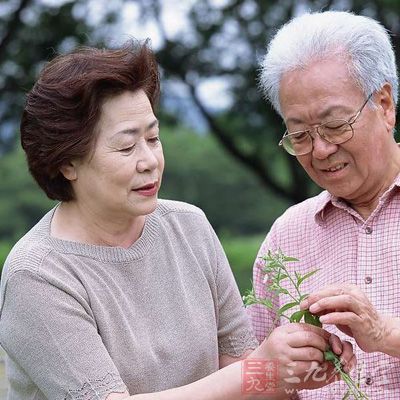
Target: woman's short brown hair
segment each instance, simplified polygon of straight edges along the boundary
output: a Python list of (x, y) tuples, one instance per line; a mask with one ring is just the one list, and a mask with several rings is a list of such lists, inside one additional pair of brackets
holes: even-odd
[(26, 153), (29, 170), (39, 185), (50, 199), (65, 201), (73, 200), (74, 195), (71, 183), (60, 173), (60, 168), (72, 160), (82, 158), (89, 154), (95, 141), (95, 128), (100, 116), (101, 106), (105, 99), (125, 91), (145, 90), (154, 111), (159, 97), (159, 74), (155, 57), (147, 42), (142, 43), (131, 40), (118, 49), (101, 49), (89, 47), (79, 48), (67, 54), (58, 56), (45, 66), (33, 88), (28, 94), (21, 122), (21, 144)]

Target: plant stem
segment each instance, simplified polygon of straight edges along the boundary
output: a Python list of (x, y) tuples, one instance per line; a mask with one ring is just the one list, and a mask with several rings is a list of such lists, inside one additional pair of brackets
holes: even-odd
[[(285, 261), (299, 261), (286, 256), (279, 250), (275, 255), (269, 251), (267, 255), (263, 258), (266, 264), (264, 272), (269, 274), (269, 279), (272, 283), (266, 286), (268, 290), (277, 294), (286, 294), (298, 305), (300, 305), (301, 299), (305, 297), (299, 290), (300, 283), (318, 271), (316, 270), (302, 276), (296, 273), (297, 284), (285, 266)], [(368, 400), (368, 396), (361, 391), (349, 374), (344, 371), (339, 357), (330, 349), (324, 352), (325, 360), (332, 363), (342, 379), (349, 388), (342, 400), (347, 400), (351, 394), (355, 400)], [(318, 316), (312, 314), (306, 310), (303, 315), (299, 314), (299, 310), (290, 317), (284, 314), (289, 308), (284, 309), (279, 313), (273, 306), (271, 302), (267, 302), (263, 299), (257, 298), (253, 289), (251, 293), (243, 297), (245, 305), (257, 304), (261, 304), (277, 312), (277, 318), (282, 317), (286, 318), (291, 322), (296, 320), (298, 323), (302, 319), (315, 326), (321, 326)], [(281, 286), (281, 282), (287, 278), (295, 289), (299, 297), (298, 299), (288, 290)], [(282, 279), (282, 270), (285, 276)], [(286, 305), (281, 305), (281, 308)], [(293, 304), (290, 308), (295, 306)]]

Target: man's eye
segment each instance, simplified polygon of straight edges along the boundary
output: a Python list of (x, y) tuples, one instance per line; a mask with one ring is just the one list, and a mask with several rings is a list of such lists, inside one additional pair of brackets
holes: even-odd
[(150, 138), (149, 137), (148, 141), (153, 144), (155, 144), (159, 142), (160, 142), (160, 140), (159, 136), (155, 136)]
[(291, 134), (291, 141), (294, 143), (298, 143), (307, 139), (308, 135), (309, 134), (305, 131), (300, 131), (302, 132), (297, 132), (293, 134)]
[(324, 128), (328, 130), (346, 130), (349, 126), (347, 121), (341, 120), (334, 120), (336, 121), (331, 121), (323, 125)]

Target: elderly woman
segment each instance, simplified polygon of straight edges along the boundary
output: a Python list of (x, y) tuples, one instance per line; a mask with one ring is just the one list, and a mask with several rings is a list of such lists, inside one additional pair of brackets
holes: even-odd
[[(244, 396), (241, 389), (241, 361), (248, 357), (280, 358), (273, 340), (264, 341), (259, 347), (249, 326), (236, 284), (219, 241), (201, 210), (188, 204), (157, 199), (164, 167), (164, 161), (157, 120), (154, 111), (159, 92), (158, 70), (154, 57), (147, 45), (132, 42), (117, 50), (81, 49), (56, 58), (45, 67), (27, 99), (21, 125), (21, 139), (31, 174), (49, 198), (61, 201), (13, 247), (4, 267), (1, 283), (0, 341), (7, 354), (7, 372), (10, 385), (9, 399), (17, 400), (108, 399), (238, 399)], [(292, 339), (284, 350), (285, 362), (300, 361), (296, 374), (303, 374), (314, 360), (322, 362), (321, 355), (327, 344), (326, 331), (300, 325), (291, 328)], [(307, 383), (302, 386), (322, 386), (325, 382)], [(274, 396), (279, 399), (282, 388), (278, 387)]]

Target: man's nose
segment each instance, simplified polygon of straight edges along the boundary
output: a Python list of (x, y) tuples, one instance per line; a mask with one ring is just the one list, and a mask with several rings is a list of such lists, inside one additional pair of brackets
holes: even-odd
[(336, 152), (338, 148), (338, 144), (333, 144), (329, 142), (322, 138), (319, 134), (315, 134), (314, 136), (313, 134), (313, 146), (312, 155), (314, 158), (322, 160), (327, 158), (332, 154)]

